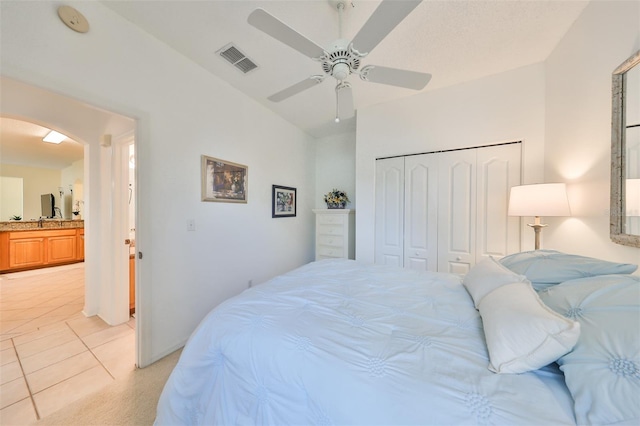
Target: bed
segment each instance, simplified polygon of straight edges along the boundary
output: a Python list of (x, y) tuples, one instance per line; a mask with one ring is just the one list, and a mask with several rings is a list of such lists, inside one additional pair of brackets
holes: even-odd
[(216, 307), (201, 323), (190, 338), (159, 399), (156, 425), (222, 425), (253, 424), (288, 425), (395, 425), (414, 424), (509, 425), (638, 424), (640, 420), (640, 278), (631, 274), (636, 265), (614, 263), (551, 251), (538, 250), (480, 262), (464, 277), (452, 274), (424, 272), (346, 260), (324, 260), (310, 263), (248, 290)]

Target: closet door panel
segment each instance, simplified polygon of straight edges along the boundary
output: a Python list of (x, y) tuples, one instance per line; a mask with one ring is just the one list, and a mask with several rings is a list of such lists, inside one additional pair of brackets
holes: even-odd
[(437, 178), (438, 174), (436, 156), (432, 155), (418, 155), (405, 158), (405, 184), (404, 249), (404, 266), (413, 269), (437, 271)]
[(463, 150), (438, 154), (439, 172), (438, 222), (438, 271), (465, 274), (475, 262), (476, 202), (476, 155), (475, 150)]
[(489, 256), (500, 257), (519, 251), (520, 243), (520, 229), (518, 217), (507, 216), (509, 191), (512, 186), (520, 185), (520, 173), (521, 156), (520, 144), (507, 145), (483, 148), (477, 150), (477, 186), (478, 190), (477, 217), (477, 251), (476, 262)]
[(404, 157), (376, 160), (376, 179), (375, 186), (376, 190), (375, 207), (375, 263), (403, 266), (404, 238)]

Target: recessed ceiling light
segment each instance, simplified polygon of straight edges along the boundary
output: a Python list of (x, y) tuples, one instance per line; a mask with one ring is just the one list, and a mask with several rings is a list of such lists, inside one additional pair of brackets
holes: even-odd
[(67, 136), (52, 130), (43, 138), (43, 141), (46, 142), (57, 144), (61, 143), (63, 140), (67, 138)]

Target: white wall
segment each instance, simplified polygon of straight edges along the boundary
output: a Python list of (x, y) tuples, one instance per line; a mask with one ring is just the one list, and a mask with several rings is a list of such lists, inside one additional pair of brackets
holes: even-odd
[[(23, 220), (37, 220), (41, 215), (41, 200), (40, 195), (48, 193), (52, 193), (55, 198), (55, 203), (56, 207), (60, 207), (61, 203), (58, 190), (61, 180), (61, 170), (40, 168), (6, 164), (2, 164), (2, 176), (6, 176), (19, 177), (23, 179)], [(8, 217), (2, 217), (0, 220), (7, 221)]]
[[(523, 183), (541, 182), (543, 177), (544, 131), (544, 68), (542, 64), (537, 64), (455, 86), (422, 93), (412, 97), (367, 108), (358, 111), (356, 154), (356, 190), (358, 197), (358, 208), (356, 212), (356, 257), (360, 260), (374, 262), (374, 204), (375, 158), (464, 147), (478, 146), (511, 141), (523, 141)], [(523, 232), (522, 247), (533, 247), (533, 233)]]
[(0, 173), (0, 221), (7, 221), (14, 217), (18, 217), (23, 218), (23, 177), (14, 177), (2, 176)]
[(326, 208), (326, 204), (323, 199), (324, 195), (334, 188), (345, 191), (350, 201), (346, 208), (352, 209), (356, 209), (355, 176), (355, 150), (356, 136), (355, 131), (343, 134), (325, 137), (316, 140), (316, 171), (315, 208)]
[[(86, 34), (74, 33), (62, 24), (56, 14), (57, 2), (1, 2), (0, 6), (2, 46), (1, 57), (3, 75), (67, 95), (137, 119), (137, 207), (136, 246), (145, 255), (138, 264), (139, 332), (143, 366), (181, 346), (201, 319), (213, 306), (247, 288), (248, 280), (258, 283), (313, 259), (313, 216), (315, 181), (314, 148), (312, 138), (148, 35), (97, 2), (72, 3), (90, 20), (91, 30)], [(208, 203), (200, 201), (200, 158), (204, 154), (248, 165), (248, 204)], [(298, 217), (271, 219), (271, 187), (274, 183), (296, 187), (298, 191)], [(187, 232), (187, 219), (195, 220), (196, 232)], [(289, 154), (286, 164), (281, 164), (281, 152)]]
[[(591, 2), (545, 63), (530, 66), (447, 88), (425, 92), (407, 99), (386, 103), (358, 111), (356, 155), (356, 188), (358, 199), (356, 231), (358, 260), (373, 261), (374, 233), (374, 180), (375, 158), (379, 157), (513, 140), (524, 140), (523, 183), (567, 181), (573, 213), (572, 218), (544, 218), (551, 225), (543, 231), (542, 247), (622, 262), (640, 263), (640, 250), (611, 243), (609, 237), (609, 208), (611, 117), (611, 72), (630, 55), (640, 48), (640, 2)], [(522, 250), (530, 250), (533, 246), (533, 232), (522, 224)]]
[[(79, 191), (73, 191), (74, 186), (79, 184), (83, 187), (84, 175), (84, 160), (79, 160), (74, 162), (71, 166), (67, 167), (61, 171), (61, 183), (64, 193), (63, 197), (64, 201), (62, 211), (65, 219), (72, 219), (72, 215), (74, 199), (81, 199), (82, 194), (78, 194)], [(81, 212), (84, 206), (80, 205), (80, 210)]]
[(549, 218), (547, 222), (552, 225), (544, 231), (544, 245), (555, 249), (623, 262), (640, 263), (640, 249), (613, 244), (609, 237), (610, 170), (611, 146), (611, 74), (614, 69), (640, 48), (640, 2), (591, 2), (546, 61), (546, 96), (545, 175), (548, 182), (558, 181), (567, 182), (572, 214), (570, 219)]

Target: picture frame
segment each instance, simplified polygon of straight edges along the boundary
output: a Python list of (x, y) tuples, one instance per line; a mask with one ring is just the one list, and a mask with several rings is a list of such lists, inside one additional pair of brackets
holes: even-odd
[(248, 166), (204, 155), (201, 155), (201, 200), (204, 201), (233, 203), (248, 203)]
[(277, 185), (272, 185), (272, 218), (293, 217), (297, 216), (297, 192), (296, 188)]

